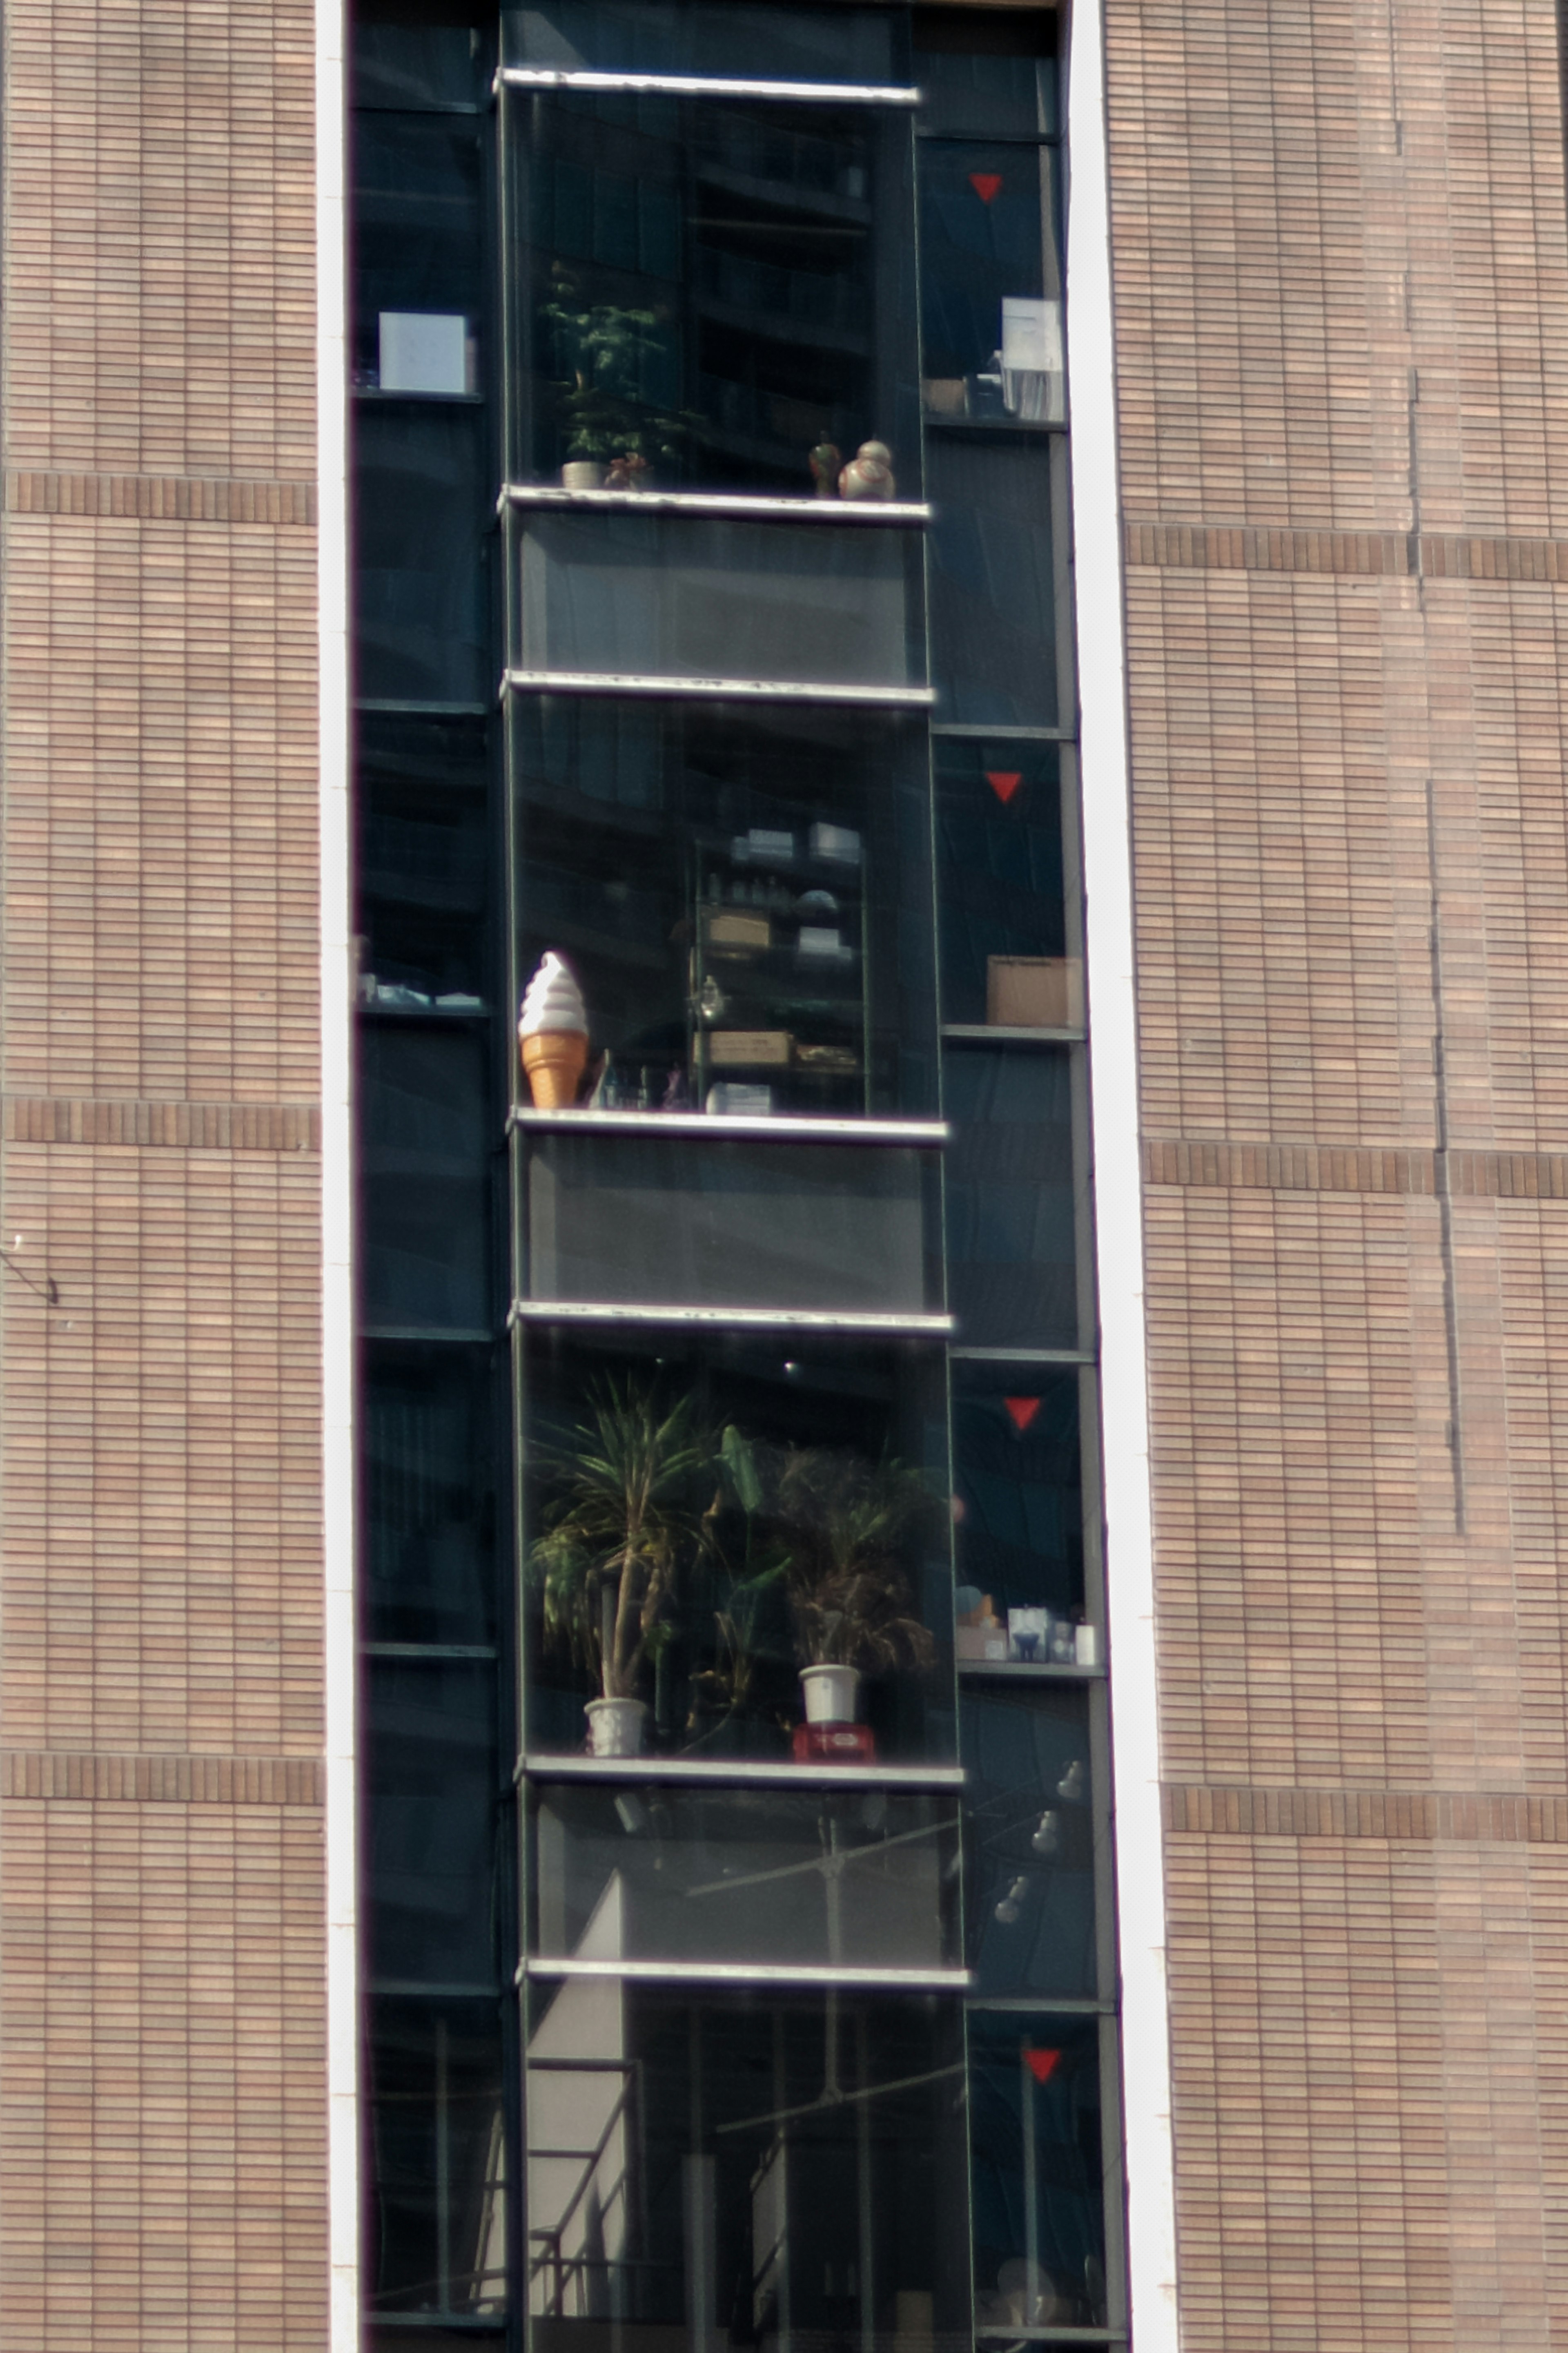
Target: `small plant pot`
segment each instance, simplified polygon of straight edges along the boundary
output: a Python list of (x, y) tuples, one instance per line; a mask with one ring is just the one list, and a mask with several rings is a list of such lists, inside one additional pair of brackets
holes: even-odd
[(604, 486), (607, 469), (605, 461), (584, 459), (564, 461), (562, 470), (563, 486), (569, 490), (594, 490)]
[(838, 1665), (815, 1665), (800, 1671), (806, 1723), (810, 1725), (846, 1725), (855, 1723), (859, 1675), (858, 1669)]
[(638, 1699), (602, 1698), (585, 1704), (588, 1725), (588, 1754), (598, 1757), (635, 1757), (642, 1755), (649, 1710), (646, 1703)]

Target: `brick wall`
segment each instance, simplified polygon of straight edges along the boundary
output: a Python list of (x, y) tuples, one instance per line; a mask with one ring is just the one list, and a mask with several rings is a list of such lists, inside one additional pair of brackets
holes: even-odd
[(1568, 1198), (1557, 1189), (1568, 1133), (1568, 255), (1552, 0), (1109, 0), (1110, 128), (1128, 598), (1181, 2285), (1187, 2353), (1546, 2346), (1568, 2335), (1568, 2117), (1562, 1999), (1568, 1963), (1568, 1762), (1562, 1536), (1568, 1503)]
[(28, 2353), (319, 2348), (325, 2343), (312, 267), (312, 12), (308, 0), (13, 0), (5, 12), (4, 931), (0, 945), (0, 2307), (6, 2343)]

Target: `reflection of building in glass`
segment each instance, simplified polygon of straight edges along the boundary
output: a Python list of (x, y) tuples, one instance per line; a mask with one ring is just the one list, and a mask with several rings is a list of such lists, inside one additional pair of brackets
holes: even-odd
[(359, 36), (360, 797), (367, 2028), (375, 2094), (367, 2296), (376, 2349), (457, 2325), (544, 2353), (946, 2353), (971, 2339), (1125, 2335), (1076, 761), (1054, 26), (1046, 17), (581, 0), (468, 20), (372, 5)]

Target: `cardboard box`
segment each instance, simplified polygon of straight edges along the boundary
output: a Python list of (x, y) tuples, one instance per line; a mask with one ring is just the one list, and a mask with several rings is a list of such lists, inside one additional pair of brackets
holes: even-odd
[(861, 838), (857, 830), (819, 821), (812, 826), (809, 836), (809, 854), (812, 860), (846, 865), (858, 865), (861, 854)]
[(714, 1068), (755, 1067), (787, 1067), (791, 1060), (792, 1044), (791, 1033), (763, 1030), (715, 1030), (709, 1035), (710, 1060)]
[(753, 951), (769, 948), (772, 941), (772, 923), (767, 914), (725, 910), (711, 914), (708, 920), (707, 933), (710, 947)]
[(1076, 959), (992, 956), (987, 959), (987, 1024), (999, 1027), (1077, 1029), (1082, 1026), (1081, 964)]

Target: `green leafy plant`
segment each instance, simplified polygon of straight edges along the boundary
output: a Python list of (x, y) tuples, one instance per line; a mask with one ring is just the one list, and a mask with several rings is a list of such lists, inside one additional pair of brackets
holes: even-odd
[(584, 303), (574, 281), (558, 264), (553, 274), (552, 299), (541, 306), (539, 317), (552, 330), (557, 364), (566, 372), (557, 382), (568, 460), (640, 458), (648, 462), (673, 460), (689, 427), (686, 417), (650, 406), (638, 396), (645, 368), (663, 353), (663, 335), (655, 311), (607, 303)]
[(834, 1664), (872, 1672), (903, 1663), (926, 1670), (936, 1656), (932, 1636), (919, 1618), (903, 1559), (910, 1544), (932, 1525), (937, 1506), (921, 1474), (895, 1461), (875, 1462), (846, 1448), (778, 1448), (752, 1443), (727, 1430), (721, 1453), (763, 1550), (743, 1589), (752, 1617), (771, 1588), (782, 1584), (788, 1603), (801, 1665)]
[(635, 1698), (645, 1661), (656, 1658), (669, 1634), (668, 1617), (684, 1565), (704, 1540), (704, 1525), (692, 1504), (693, 1482), (713, 1454), (689, 1397), (665, 1409), (653, 1388), (607, 1378), (589, 1394), (587, 1417), (574, 1428), (570, 1444), (547, 1460), (557, 1493), (546, 1510), (544, 1531), (531, 1547), (531, 1565), (542, 1586), (545, 1640), (595, 1676), (605, 1698)]
[(714, 1663), (693, 1679), (701, 1698), (726, 1717), (743, 1716), (752, 1711), (756, 1695), (757, 1670), (765, 1648), (764, 1625), (773, 1601), (783, 1595), (786, 1557), (763, 1518), (766, 1499), (758, 1449), (731, 1423), (723, 1430), (715, 1460), (716, 1492), (703, 1521), (710, 1538), (706, 1546), (719, 1589), (712, 1611), (717, 1640)]

